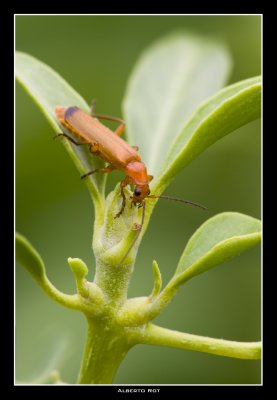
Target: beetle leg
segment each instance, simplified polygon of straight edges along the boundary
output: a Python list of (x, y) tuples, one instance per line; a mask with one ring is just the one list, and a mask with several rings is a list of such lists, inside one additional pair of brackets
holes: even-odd
[(126, 123), (124, 121), (120, 120), (117, 121), (121, 121), (121, 123), (119, 127), (114, 131), (114, 134), (118, 135), (116, 136), (121, 136), (125, 129)]
[(96, 99), (93, 99), (91, 103), (90, 112), (91, 115), (93, 116), (95, 112), (96, 106)]
[(106, 173), (108, 173), (114, 170), (114, 167), (112, 165), (108, 165), (107, 167), (95, 169), (95, 170), (90, 171), (87, 173), (81, 176), (81, 179), (85, 179), (84, 178), (97, 172)]
[(99, 143), (95, 142), (91, 144), (90, 144), (89, 148), (91, 152), (91, 153), (95, 154), (99, 154)]
[(89, 144), (87, 143), (89, 142), (77, 142), (72, 138), (68, 135), (64, 133), (60, 133), (56, 134), (53, 138), (55, 141), (58, 137), (63, 136), (67, 138), (67, 139), (73, 143), (78, 146), (79, 145)]
[(116, 214), (114, 218), (118, 218), (123, 212), (126, 205), (126, 197), (124, 191), (124, 187), (128, 185), (130, 182), (130, 181), (129, 177), (127, 177), (121, 181), (120, 184), (122, 200), (122, 203), (120, 211)]

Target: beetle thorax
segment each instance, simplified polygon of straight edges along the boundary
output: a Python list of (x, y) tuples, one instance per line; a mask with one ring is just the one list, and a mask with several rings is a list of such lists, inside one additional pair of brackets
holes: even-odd
[(143, 162), (135, 161), (128, 163), (125, 169), (126, 174), (129, 176), (135, 185), (144, 185), (148, 184), (149, 180), (146, 167)]

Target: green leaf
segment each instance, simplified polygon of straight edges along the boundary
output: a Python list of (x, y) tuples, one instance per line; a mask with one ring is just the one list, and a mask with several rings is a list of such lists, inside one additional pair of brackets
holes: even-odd
[[(16, 77), (19, 82), (32, 98), (44, 114), (56, 132), (66, 131), (66, 129), (58, 124), (55, 115), (54, 110), (57, 105), (66, 106), (77, 106), (89, 113), (89, 107), (83, 98), (56, 72), (44, 63), (25, 53), (16, 52)], [(65, 138), (59, 138), (63, 142), (66, 148), (78, 169), (81, 174), (99, 167), (102, 163), (97, 157), (93, 157), (89, 151), (88, 146), (77, 146), (70, 142)], [(93, 174), (86, 181), (93, 194), (98, 195), (104, 190), (105, 174)], [(58, 143), (53, 143), (53, 145), (58, 145)]]
[(231, 212), (225, 212), (212, 217), (201, 226), (190, 239), (182, 255), (178, 264), (177, 269), (171, 283), (179, 285), (192, 278), (219, 265), (246, 250), (259, 243), (261, 236), (261, 225), (260, 221), (256, 219), (243, 214)]
[(257, 77), (245, 80), (229, 86), (223, 89), (199, 107), (181, 131), (171, 146), (161, 169), (161, 174), (156, 185), (157, 192), (160, 187), (164, 188), (178, 172), (186, 166), (209, 146), (229, 133), (249, 122), (260, 117), (261, 109), (261, 82), (260, 77)]
[(154, 278), (154, 285), (150, 298), (152, 300), (159, 295), (162, 285), (162, 277), (158, 264), (155, 260), (153, 260), (152, 265), (153, 274)]
[(38, 253), (26, 238), (18, 233), (16, 233), (16, 260), (26, 268), (30, 272), (34, 279), (38, 282), (43, 281), (46, 276), (45, 267), (43, 261)]
[[(16, 232), (16, 259), (18, 263), (22, 264), (33, 277), (37, 283), (42, 289), (46, 293), (55, 301), (64, 306), (68, 308), (77, 309), (82, 309), (82, 302), (78, 295), (68, 295), (60, 291), (48, 280), (44, 264), (39, 254), (27, 239), (23, 236)], [(83, 267), (83, 271), (85, 271), (85, 267)]]
[(80, 280), (86, 277), (88, 273), (88, 268), (87, 266), (81, 259), (77, 258), (73, 258), (69, 257), (68, 259), (68, 263), (70, 267), (76, 278)]
[(220, 43), (210, 40), (206, 40), (197, 36), (178, 32), (163, 38), (149, 48), (141, 57), (130, 78), (123, 104), (129, 142), (133, 145), (138, 145), (143, 159), (147, 166), (150, 173), (156, 175), (171, 143), (183, 127), (188, 118), (200, 103), (212, 95), (224, 85), (230, 69), (230, 57), (225, 47)]

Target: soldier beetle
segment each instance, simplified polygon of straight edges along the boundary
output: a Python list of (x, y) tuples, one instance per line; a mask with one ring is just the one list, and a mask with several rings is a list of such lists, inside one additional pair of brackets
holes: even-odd
[[(135, 224), (134, 229), (139, 231), (121, 263), (126, 258), (138, 237), (143, 225), (145, 212), (145, 198), (161, 198), (190, 204), (200, 208), (205, 209), (205, 207), (195, 203), (173, 197), (167, 196), (150, 195), (149, 183), (153, 179), (153, 175), (148, 175), (147, 169), (138, 152), (138, 147), (130, 145), (120, 137), (125, 128), (125, 122), (121, 119), (100, 114), (94, 114), (94, 104), (93, 103), (91, 115), (74, 106), (70, 107), (56, 106), (55, 111), (57, 119), (63, 126), (79, 140), (79, 143), (65, 133), (59, 133), (54, 137), (63, 136), (76, 145), (88, 145), (92, 154), (99, 157), (109, 164), (105, 167), (90, 171), (80, 177), (82, 179), (96, 172), (104, 173), (108, 173), (116, 169), (123, 172), (127, 175), (120, 183), (122, 202), (121, 208), (114, 218), (119, 217), (123, 212), (126, 205), (126, 197), (124, 191), (124, 187), (130, 184), (134, 186), (133, 194), (131, 197), (131, 204), (143, 208), (141, 224)], [(104, 119), (110, 121), (114, 121), (120, 124), (114, 132), (97, 120)]]

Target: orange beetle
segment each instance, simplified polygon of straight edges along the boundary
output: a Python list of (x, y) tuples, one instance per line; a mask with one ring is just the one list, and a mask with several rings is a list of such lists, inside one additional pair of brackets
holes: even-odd
[[(135, 146), (131, 146), (119, 137), (124, 132), (125, 124), (121, 119), (98, 114), (90, 115), (75, 106), (67, 108), (58, 105), (55, 110), (56, 116), (60, 123), (68, 129), (72, 133), (79, 138), (80, 142), (77, 142), (67, 135), (62, 132), (56, 136), (65, 136), (76, 145), (81, 145), (85, 144), (89, 145), (91, 153), (99, 157), (110, 165), (106, 167), (97, 169), (84, 174), (81, 178), (85, 177), (96, 172), (108, 173), (115, 169), (123, 171), (127, 176), (121, 182), (122, 206), (116, 217), (121, 216), (126, 204), (126, 197), (124, 193), (124, 187), (129, 184), (133, 184), (135, 187), (132, 198), (132, 203), (136, 205), (142, 205), (143, 200), (150, 195), (149, 183), (154, 177), (148, 174), (145, 164), (141, 161), (141, 157), (137, 151), (139, 149)], [(96, 118), (100, 118), (119, 122), (120, 126), (113, 132), (108, 128), (99, 122)]]
[[(116, 214), (115, 218), (120, 216), (123, 212), (126, 204), (126, 197), (124, 191), (124, 187), (129, 184), (133, 184), (135, 187), (132, 197), (132, 204), (143, 207), (141, 224), (134, 224), (134, 229), (138, 231), (125, 255), (118, 265), (121, 265), (130, 252), (136, 241), (143, 226), (145, 213), (145, 198), (160, 198), (178, 201), (196, 206), (205, 209), (205, 207), (189, 201), (167, 196), (150, 195), (149, 182), (153, 179), (153, 175), (148, 175), (145, 164), (141, 161), (141, 157), (137, 151), (139, 147), (130, 145), (120, 138), (125, 128), (125, 122), (118, 118), (108, 116), (100, 114), (94, 114), (90, 115), (75, 106), (67, 108), (62, 106), (56, 106), (55, 111), (56, 117), (60, 123), (79, 139), (78, 143), (71, 137), (64, 133), (59, 133), (54, 137), (64, 136), (76, 145), (88, 145), (92, 154), (97, 156), (109, 164), (108, 166), (93, 170), (81, 176), (82, 179), (96, 172), (108, 173), (116, 169), (124, 172), (126, 176), (120, 183), (121, 188), (122, 204), (120, 211)], [(118, 127), (114, 132), (99, 122), (97, 118), (113, 121), (120, 123)]]

